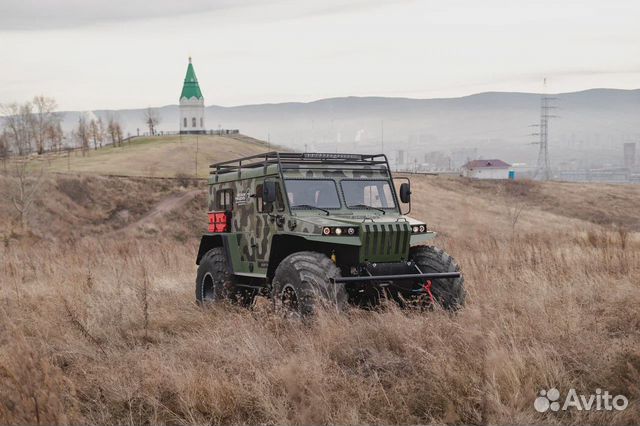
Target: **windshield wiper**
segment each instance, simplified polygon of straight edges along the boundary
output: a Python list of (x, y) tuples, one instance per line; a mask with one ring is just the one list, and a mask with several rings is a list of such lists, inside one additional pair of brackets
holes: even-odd
[(323, 208), (318, 207), (313, 205), (307, 204), (298, 204), (291, 207), (296, 208), (300, 207), (305, 208), (310, 208), (320, 210), (326, 213), (326, 215), (330, 215), (330, 211)]
[(357, 204), (355, 205), (350, 205), (347, 207), (352, 208), (361, 208), (374, 209), (379, 211), (383, 213), (384, 214), (386, 214), (386, 212), (384, 209), (375, 207), (369, 205), (363, 204)]

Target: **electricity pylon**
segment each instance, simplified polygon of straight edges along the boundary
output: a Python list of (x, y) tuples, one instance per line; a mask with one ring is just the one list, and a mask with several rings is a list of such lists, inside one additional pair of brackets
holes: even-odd
[(539, 131), (531, 135), (535, 136), (539, 136), (539, 141), (532, 144), (539, 144), (539, 151), (536, 170), (534, 178), (541, 180), (549, 180), (551, 177), (551, 172), (550, 159), (548, 147), (549, 137), (549, 119), (558, 117), (549, 112), (557, 108), (551, 103), (557, 99), (557, 98), (546, 96), (546, 77), (544, 80), (545, 93), (541, 95), (540, 122), (534, 127), (538, 127)]

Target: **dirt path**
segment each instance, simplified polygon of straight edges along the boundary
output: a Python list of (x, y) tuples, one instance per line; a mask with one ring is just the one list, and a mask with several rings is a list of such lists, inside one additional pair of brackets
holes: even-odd
[(200, 189), (195, 189), (186, 192), (172, 195), (164, 199), (154, 207), (151, 211), (147, 213), (138, 220), (121, 229), (121, 231), (128, 231), (152, 222), (158, 218), (163, 216), (180, 207), (184, 206), (204, 190)]

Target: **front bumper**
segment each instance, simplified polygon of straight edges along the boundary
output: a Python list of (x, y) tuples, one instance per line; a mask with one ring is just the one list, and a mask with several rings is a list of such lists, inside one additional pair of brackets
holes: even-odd
[(361, 282), (381, 281), (404, 280), (435, 279), (458, 278), (461, 276), (461, 272), (446, 272), (444, 273), (429, 273), (407, 274), (384, 275), (368, 276), (362, 276), (340, 277), (334, 279), (333, 281), (338, 283)]

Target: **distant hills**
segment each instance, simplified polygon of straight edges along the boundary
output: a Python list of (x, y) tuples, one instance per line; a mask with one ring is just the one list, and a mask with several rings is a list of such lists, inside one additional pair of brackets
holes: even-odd
[[(426, 152), (441, 151), (446, 155), (464, 149), (480, 157), (495, 157), (511, 162), (535, 162), (537, 155), (536, 137), (530, 135), (538, 130), (530, 126), (539, 122), (541, 94), (506, 92), (488, 92), (459, 98), (419, 99), (376, 97), (353, 97), (333, 98), (304, 103), (299, 102), (249, 105), (230, 107), (212, 106), (206, 107), (206, 121), (209, 128), (236, 128), (253, 137), (294, 148), (324, 151), (380, 151), (383, 137), (384, 149), (393, 159), (398, 149), (405, 150), (405, 158), (423, 163)], [(622, 164), (622, 143), (627, 142), (640, 142), (640, 90), (592, 89), (584, 91), (554, 95), (557, 117), (550, 124), (551, 153), (554, 163), (568, 162), (593, 166)], [(127, 133), (145, 132), (144, 109), (93, 112), (98, 116), (118, 115)], [(175, 131), (178, 127), (178, 105), (171, 105), (158, 108), (161, 117), (160, 130)], [(79, 112), (66, 112), (64, 125), (69, 131), (77, 121)]]

